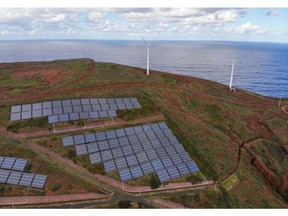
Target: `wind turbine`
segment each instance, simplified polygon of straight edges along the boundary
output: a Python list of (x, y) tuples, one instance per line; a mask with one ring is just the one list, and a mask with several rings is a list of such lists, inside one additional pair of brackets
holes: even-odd
[(235, 88), (232, 88), (233, 79), (234, 69), (235, 60), (232, 60), (232, 64), (231, 75), (230, 79), (229, 90), (233, 92), (235, 91)]
[(148, 44), (145, 40), (143, 36), (142, 37), (142, 38), (145, 44), (146, 44), (147, 52), (147, 75), (149, 75), (149, 48), (151, 44)]

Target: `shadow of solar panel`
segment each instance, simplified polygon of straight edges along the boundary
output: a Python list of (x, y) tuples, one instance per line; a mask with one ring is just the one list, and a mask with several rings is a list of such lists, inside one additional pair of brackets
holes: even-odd
[(62, 139), (62, 143), (64, 147), (73, 146), (74, 144), (73, 136), (66, 136), (68, 137), (63, 137)]
[(146, 161), (148, 162), (142, 163), (140, 165), (143, 171), (144, 175), (148, 175), (155, 172), (154, 171), (154, 170), (150, 162), (151, 161)]
[(113, 158), (111, 150), (108, 149), (100, 152), (102, 159), (102, 161), (106, 161), (114, 159)]
[(197, 172), (200, 171), (198, 167), (194, 161), (193, 161), (186, 163), (186, 164), (191, 173)]
[(127, 146), (123, 146), (121, 147), (124, 155), (127, 156), (133, 154), (134, 154), (134, 152), (131, 146), (132, 145), (125, 145)]
[(108, 104), (101, 104), (101, 109), (102, 111), (106, 111), (110, 110), (110, 109)]
[(11, 172), (6, 183), (9, 184), (18, 185), (20, 179), (22, 174), (22, 172), (11, 171)]
[(132, 175), (131, 174), (129, 169), (121, 169), (123, 170), (119, 170), (119, 175), (122, 182), (127, 181), (133, 179)]
[(113, 148), (115, 149), (111, 149), (114, 159), (119, 158), (124, 156), (123, 152), (122, 152), (121, 148)]
[(99, 152), (99, 148), (97, 143), (95, 142), (87, 144), (88, 153), (92, 153)]
[(117, 114), (115, 110), (108, 110), (107, 112), (109, 117), (117, 117)]
[(106, 134), (107, 139), (115, 139), (117, 136), (114, 130), (109, 130), (111, 131), (107, 131), (105, 132)]
[(118, 110), (125, 110), (126, 108), (125, 104), (118, 103), (117, 106), (118, 106)]
[(165, 168), (167, 168), (174, 165), (171, 159), (169, 158), (161, 158), (162, 163)]
[(116, 165), (114, 161), (115, 160), (111, 160), (109, 161), (105, 161), (103, 162), (105, 171), (106, 173), (110, 173), (116, 171), (117, 169)]
[(27, 111), (21, 113), (21, 118), (22, 120), (26, 119), (30, 119), (32, 116), (31, 112), (25, 112)]
[(115, 104), (116, 103), (114, 98), (107, 98), (107, 103), (110, 104)]
[(83, 135), (85, 136), (86, 143), (95, 142), (96, 140), (95, 134), (94, 133), (91, 133)]
[(79, 113), (69, 113), (69, 117), (70, 121), (75, 121), (81, 119), (79, 117)]
[(84, 105), (90, 105), (90, 100), (86, 98), (85, 99), (81, 99), (81, 104)]
[(12, 170), (21, 171), (23, 171), (28, 162), (28, 161), (27, 159), (17, 158), (13, 166)]
[(89, 112), (89, 118), (91, 119), (95, 119), (99, 118), (99, 113), (96, 111), (91, 111), (93, 112)]
[(46, 184), (47, 176), (45, 175), (36, 174), (34, 177), (33, 181), (31, 185), (31, 187), (43, 189), (41, 188), (44, 188), (45, 182)]
[(73, 113), (73, 109), (71, 105), (63, 105), (63, 113), (67, 114), (68, 113)]
[(33, 103), (32, 106), (32, 110), (38, 110), (42, 109), (42, 103)]
[(129, 167), (136, 166), (134, 165), (139, 165), (138, 161), (135, 155), (130, 155), (126, 157), (127, 163)]
[(1, 165), (5, 158), (6, 157), (0, 156), (0, 167), (1, 169)]
[(79, 115), (80, 115), (80, 119), (89, 119), (89, 113), (87, 112), (80, 112)]
[(48, 116), (48, 122), (49, 124), (54, 123), (58, 123), (59, 121), (58, 115), (50, 115), (52, 116)]
[(135, 167), (130, 167), (130, 171), (132, 175), (133, 178), (137, 178), (145, 175), (143, 173), (140, 166), (133, 166)]
[(21, 119), (21, 113), (12, 113), (10, 116), (10, 121), (17, 121)]
[(85, 142), (85, 138), (83, 134), (79, 134), (81, 135), (75, 135), (74, 138), (74, 143), (77, 145), (86, 143)]
[(100, 105), (105, 104), (107, 104), (107, 102), (106, 98), (98, 98), (98, 99)]
[(32, 183), (33, 179), (35, 175), (36, 174), (27, 173), (23, 173), (23, 174), (19, 182), (20, 187), (21, 186), (25, 186), (30, 187), (30, 186)]
[(55, 100), (57, 101), (52, 101), (52, 106), (53, 108), (58, 107), (62, 107), (62, 102), (59, 100)]
[(118, 110), (118, 106), (115, 104), (109, 104), (109, 109), (112, 110)]
[(153, 167), (154, 170), (164, 169), (164, 167), (160, 159), (154, 159), (156, 160), (152, 160), (151, 163)]
[(93, 105), (99, 104), (98, 99), (94, 98), (92, 99), (90, 99), (90, 104)]
[(102, 140), (104, 141), (100, 141), (98, 142), (99, 150), (102, 151), (106, 150), (110, 148), (109, 145), (109, 144), (107, 140)]
[(94, 152), (96, 153), (89, 154), (89, 159), (91, 164), (93, 165), (94, 164), (101, 163), (102, 161), (100, 154), (100, 152)]
[(62, 107), (53, 107), (53, 114), (55, 115), (64, 113), (63, 112)]
[(22, 106), (22, 112), (29, 112), (27, 111), (31, 112), (32, 109), (32, 105), (30, 104), (25, 104), (23, 105)]
[(71, 100), (72, 106), (76, 105), (80, 105), (81, 103), (80, 99), (73, 99)]
[(83, 112), (82, 106), (80, 105), (72, 105), (73, 111), (74, 112)]
[(5, 157), (4, 161), (2, 163), (1, 168), (6, 169), (11, 169), (13, 166), (16, 160), (16, 158), (10, 157)]
[(90, 104), (88, 105), (83, 105), (83, 110), (84, 112), (88, 112), (92, 111), (92, 108)]
[(11, 107), (11, 113), (17, 113), (21, 112), (21, 105), (15, 105)]
[(188, 168), (185, 163), (180, 163), (182, 164), (178, 164), (175, 166), (179, 169), (178, 170), (182, 176), (184, 176), (190, 174), (190, 170)]
[(116, 148), (120, 146), (118, 139), (114, 138), (116, 139), (110, 139), (108, 140), (109, 144), (109, 145), (111, 149)]
[(47, 109), (52, 108), (52, 102), (50, 101), (46, 101), (48, 102), (42, 102), (42, 105), (43, 109)]
[(93, 104), (92, 106), (92, 110), (95, 111), (101, 111), (101, 106), (97, 104)]
[(102, 118), (107, 118), (108, 116), (108, 115), (107, 111), (99, 111), (99, 117)]
[(52, 109), (50, 108), (46, 109), (41, 110), (43, 111), (43, 116), (48, 116), (53, 115)]
[(10, 171), (6, 170), (4, 170), (0, 169), (0, 183), (6, 183), (7, 180), (10, 173)]
[(170, 167), (165, 170), (167, 170), (169, 174), (172, 179), (179, 178), (181, 175), (176, 167), (177, 166), (170, 166)]
[(157, 170), (156, 173), (161, 183), (163, 183), (171, 180), (171, 179), (167, 171), (168, 170), (163, 169), (161, 170)]
[(69, 115), (67, 114), (60, 114), (59, 117), (59, 122), (68, 122), (69, 120)]
[(72, 107), (72, 105), (71, 100), (62, 100), (63, 107)]
[(84, 155), (88, 153), (87, 149), (86, 144), (82, 145), (76, 145), (75, 148), (77, 157), (78, 156)]

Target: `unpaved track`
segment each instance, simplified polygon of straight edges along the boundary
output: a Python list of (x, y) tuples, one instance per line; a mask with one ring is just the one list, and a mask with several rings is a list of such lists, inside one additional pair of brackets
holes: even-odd
[(169, 208), (178, 209), (182, 209), (186, 208), (182, 205), (181, 204), (170, 201), (157, 198), (155, 199), (153, 199), (151, 200), (163, 206)]

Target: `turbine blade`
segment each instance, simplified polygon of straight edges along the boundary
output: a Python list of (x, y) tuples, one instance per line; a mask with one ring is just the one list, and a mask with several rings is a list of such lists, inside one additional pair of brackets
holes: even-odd
[(142, 37), (142, 38), (145, 44), (148, 45), (143, 36)]

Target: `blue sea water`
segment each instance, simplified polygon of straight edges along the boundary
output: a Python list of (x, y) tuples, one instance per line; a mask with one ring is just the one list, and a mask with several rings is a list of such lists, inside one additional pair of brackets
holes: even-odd
[[(151, 41), (150, 54), (150, 68), (156, 70), (198, 77), (215, 81), (228, 85), (230, 77), (232, 59), (236, 59), (234, 74), (234, 87), (245, 89), (259, 94), (272, 97), (284, 97), (288, 98), (288, 43), (240, 42), (206, 41)], [(83, 58), (90, 58), (96, 61), (110, 62), (145, 68), (146, 66), (146, 49), (142, 41), (111, 41), (89, 40), (37, 40), (33, 41), (0, 41), (0, 62), (37, 61), (46, 61), (60, 59)]]

